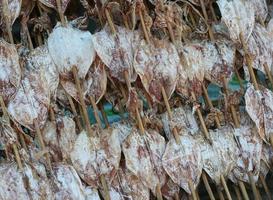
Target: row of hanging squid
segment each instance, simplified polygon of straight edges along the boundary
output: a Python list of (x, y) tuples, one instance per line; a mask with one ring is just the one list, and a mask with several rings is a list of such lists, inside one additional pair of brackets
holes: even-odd
[[(196, 200), (208, 197), (212, 199), (272, 199), (266, 178), (272, 168), (273, 156), (273, 56), (273, 2), (264, 0), (186, 0), (176, 1), (160, 0), (80, 1), (58, 0), (0, 0), (0, 7), (0, 171), (0, 199), (6, 200), (21, 199), (103, 199), (108, 200), (191, 199)], [(104, 107), (109, 104), (121, 117), (120, 121), (110, 122)], [(208, 91), (212, 84), (220, 90), (216, 101)], [(236, 89), (231, 87), (235, 79), (238, 83)], [(96, 24), (95, 29), (90, 31), (90, 23)], [(91, 124), (90, 114), (95, 116)]]

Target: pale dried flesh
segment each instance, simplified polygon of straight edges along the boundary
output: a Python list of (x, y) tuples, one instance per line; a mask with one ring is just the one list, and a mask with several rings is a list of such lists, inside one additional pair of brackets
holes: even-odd
[(50, 181), (47, 177), (47, 174), (44, 165), (36, 162), (34, 163), (29, 164), (31, 165), (25, 165), (24, 170), (24, 172), (28, 180), (27, 186), (24, 187), (27, 188), (30, 199), (53, 199), (54, 193), (53, 195), (52, 186)]
[(134, 60), (134, 66), (137, 73), (140, 77), (143, 85), (145, 89), (155, 102), (163, 102), (162, 87), (165, 89), (168, 100), (170, 98), (175, 89), (176, 84), (178, 76), (178, 69), (180, 66), (180, 61), (178, 53), (174, 45), (164, 40), (153, 39), (152, 44), (147, 44), (145, 40), (142, 40), (136, 52)]
[(8, 103), (14, 96), (20, 84), (21, 76), (21, 70), (19, 62), (19, 56), (16, 49), (15, 45), (10, 44), (5, 41), (6, 40), (0, 39), (0, 94), (5, 102)]
[(23, 177), (23, 173), (19, 172), (16, 163), (2, 163), (0, 166), (0, 177), (1, 175), (0, 183), (1, 187), (0, 188), (0, 198), (3, 199), (8, 200), (21, 199), (28, 200), (30, 199), (28, 195), (28, 193), (24, 186)]
[(44, 141), (50, 152), (54, 158), (55, 161), (62, 161), (69, 160), (70, 154), (72, 150), (77, 137), (76, 133), (75, 124), (75, 123), (72, 118), (65, 116), (57, 116), (56, 121), (57, 122), (52, 122), (48, 121), (45, 126), (43, 131), (43, 135)]
[(232, 181), (236, 183), (237, 181), (236, 179), (244, 181), (249, 183), (249, 175), (250, 171), (253, 175), (255, 183), (258, 180), (259, 176), (260, 168), (260, 164), (262, 153), (262, 143), (263, 143), (261, 139), (257, 133), (257, 130), (253, 123), (251, 122), (249, 118), (242, 123), (240, 128), (235, 129), (235, 133), (234, 134), (237, 139), (239, 147), (238, 156), (235, 167), (234, 168), (230, 174), (229, 177)]
[(54, 191), (54, 199), (58, 200), (69, 199), (85, 200), (85, 195), (84, 188), (82, 184), (81, 180), (75, 169), (70, 165), (58, 163), (57, 165), (53, 167), (54, 174), (54, 178), (53, 181), (55, 186)]
[(162, 157), (165, 150), (165, 140), (160, 134), (153, 130), (145, 131), (144, 135), (141, 135), (139, 131), (135, 127), (129, 136), (125, 140), (122, 145), (122, 150), (124, 154), (126, 162), (126, 167), (136, 176), (142, 181), (144, 185), (150, 189), (156, 195), (156, 187), (158, 184), (162, 187), (165, 183), (167, 175), (163, 168), (162, 163)]
[[(102, 62), (97, 56), (96, 58), (92, 65), (89, 69), (86, 76), (85, 77), (83, 83), (82, 88), (85, 98), (87, 98), (87, 96), (92, 96), (97, 104), (101, 98), (102, 98), (106, 91), (107, 81), (107, 75), (105, 70), (105, 66)], [(79, 94), (76, 86), (74, 82), (71, 74), (70, 76), (64, 77), (61, 78), (61, 83), (66, 92), (78, 102), (79, 102)], [(88, 99), (85, 100), (90, 103)]]
[(203, 168), (204, 170), (208, 175), (216, 184), (217, 185), (219, 185), (220, 182), (221, 170), (220, 168), (222, 167), (221, 163), (221, 159), (219, 153), (214, 149), (212, 145), (211, 145), (206, 141), (204, 137), (200, 136), (198, 139), (198, 143), (199, 143), (201, 149), (201, 153), (203, 165)]
[(201, 155), (201, 150), (195, 139), (189, 135), (186, 130), (183, 134), (181, 130), (179, 137), (180, 143), (179, 145), (173, 138), (168, 143), (162, 159), (163, 167), (169, 176), (170, 176), (174, 183), (178, 184), (182, 188), (189, 194), (191, 194), (191, 191), (189, 187), (189, 181), (193, 181), (192, 182), (195, 188), (196, 188), (199, 182), (202, 171), (202, 167), (203, 167)]
[(53, 60), (61, 76), (67, 76), (74, 66), (77, 68), (79, 78), (85, 78), (86, 75), (95, 57), (95, 53), (92, 41), (92, 35), (87, 31), (82, 31), (78, 29), (71, 27), (71, 25), (67, 25), (67, 27), (63, 27), (59, 24), (57, 24), (49, 36), (48, 41), (48, 49), (49, 53)]
[(126, 168), (124, 167), (120, 167), (117, 173), (115, 178), (112, 183), (112, 187), (125, 199), (130, 199), (135, 200), (139, 199), (140, 200), (149, 200), (150, 198), (149, 188), (148, 188), (142, 183), (140, 179)]
[(112, 34), (109, 26), (105, 26), (104, 29), (98, 32), (93, 35), (93, 42), (96, 52), (104, 64), (106, 65), (110, 72), (110, 76), (115, 78), (122, 82), (125, 82), (125, 72), (127, 72), (129, 76), (128, 77), (131, 82), (136, 80), (137, 76), (134, 70), (133, 63), (134, 58), (135, 50), (140, 41), (140, 35), (138, 31), (131, 31), (122, 27), (115, 26), (116, 30), (116, 35)]
[(273, 92), (266, 88), (260, 87), (260, 90), (255, 90), (253, 85), (250, 85), (247, 90), (245, 94), (245, 96), (246, 110), (250, 117), (254, 122), (255, 123), (258, 130), (258, 132), (261, 138), (266, 141), (270, 141), (270, 137), (273, 133), (273, 122), (272, 124), (273, 116)]
[(59, 74), (55, 65), (51, 57), (47, 48), (48, 47), (44, 45), (39, 47), (38, 47), (31, 51), (29, 55), (27, 57), (27, 63), (29, 66), (30, 67), (36, 70), (38, 70), (43, 74), (44, 74), (46, 81), (48, 85), (51, 96), (55, 96), (57, 88), (59, 84)]
[(273, 151), (272, 147), (268, 144), (263, 144), (262, 151), (261, 161), (260, 170), (261, 175), (263, 175), (263, 177), (266, 177), (269, 172), (270, 168), (271, 164), (272, 166)]
[(132, 126), (130, 123), (130, 121), (118, 121), (120, 122), (116, 122), (112, 124), (111, 123), (111, 127), (119, 130), (118, 139), (119, 137), (120, 144), (122, 144), (126, 138), (130, 135), (131, 132), (133, 127)]
[(204, 80), (205, 72), (205, 68), (203, 62), (203, 56), (202, 51), (204, 48), (202, 44), (195, 42), (197, 43), (186, 44), (178, 48), (181, 60), (181, 64), (179, 68), (178, 69), (178, 76), (179, 76), (176, 87), (176, 92), (177, 92), (181, 95), (188, 98), (191, 96), (191, 92), (194, 92), (197, 97), (202, 95), (202, 84)]
[(263, 21), (263, 23), (266, 19), (268, 14), (268, 9), (266, 0), (250, 0), (253, 5), (253, 6), (255, 10), (255, 16), (257, 21), (260, 22), (258, 21)]
[(234, 138), (234, 129), (228, 126), (219, 129), (213, 130), (215, 131), (210, 131), (210, 138), (212, 139), (213, 147), (217, 152), (219, 155), (220, 160), (221, 164), (219, 168), (220, 168), (221, 173), (224, 177), (228, 176), (235, 166), (238, 156), (238, 149), (237, 144)]
[(182, 107), (174, 108), (172, 112), (172, 119), (169, 119), (168, 114), (167, 112), (162, 114), (161, 117), (163, 124), (164, 131), (170, 141), (173, 135), (172, 132), (174, 128), (177, 128), (178, 132), (179, 131), (182, 129), (186, 129), (193, 135), (198, 133), (199, 131), (199, 127), (194, 115), (193, 116), (192, 111), (189, 107), (185, 106), (186, 107)]
[(253, 30), (255, 22), (255, 10), (253, 5), (252, 2), (243, 0), (217, 0), (217, 3), (221, 13), (222, 18), (222, 22), (224, 22), (228, 28), (230, 36), (231, 39), (235, 42), (240, 42), (240, 33), (242, 33), (244, 39), (246, 42), (249, 38)]
[(215, 43), (207, 42), (204, 43), (204, 48), (202, 52), (203, 53), (204, 61), (203, 63), (205, 68), (205, 78), (211, 82), (222, 87), (224, 86), (223, 79), (225, 77), (228, 83), (231, 79), (233, 74), (234, 69), (233, 69), (235, 62), (235, 54), (236, 50), (234, 45), (229, 41), (225, 39), (220, 39), (222, 40), (217, 40)]
[(31, 69), (25, 69), (25, 73), (15, 97), (9, 102), (8, 107), (8, 111), (13, 118), (20, 124), (34, 131), (34, 125), (36, 120), (38, 126), (41, 128), (45, 123), (47, 119), (48, 109), (50, 102), (50, 95), (48, 86), (45, 78), (42, 72), (35, 70)]
[(247, 43), (247, 47), (249, 55), (252, 57), (253, 61), (253, 68), (254, 68), (261, 71), (265, 74), (266, 74), (266, 72), (263, 65), (267, 64), (269, 69), (269, 71), (273, 63), (272, 55), (273, 51), (272, 44), (273, 46), (272, 39), (272, 35), (270, 35), (270, 33), (266, 28), (261, 25), (257, 23), (254, 28), (252, 33)]
[(121, 155), (121, 149), (118, 137), (118, 129), (105, 129), (101, 131), (96, 127), (93, 127), (92, 131), (93, 130), (96, 136), (88, 137), (87, 132), (83, 131), (79, 134), (73, 149), (70, 154), (71, 161), (74, 167), (82, 179), (89, 185), (95, 188), (101, 186), (100, 181), (100, 176), (104, 175), (107, 183), (110, 184), (113, 179), (116, 172), (118, 168)]

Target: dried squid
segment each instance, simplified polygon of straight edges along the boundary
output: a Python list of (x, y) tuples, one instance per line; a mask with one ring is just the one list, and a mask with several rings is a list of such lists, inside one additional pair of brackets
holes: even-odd
[(94, 34), (93, 41), (94, 47), (98, 55), (104, 64), (106, 65), (110, 72), (110, 76), (122, 82), (126, 82), (124, 72), (128, 73), (128, 77), (131, 82), (135, 81), (137, 77), (133, 67), (133, 62), (134, 58), (135, 50), (140, 41), (140, 35), (138, 31), (131, 31), (126, 29), (122, 27), (116, 26), (116, 33), (112, 34), (109, 26), (105, 26), (102, 30)]
[(166, 113), (162, 114), (161, 117), (163, 124), (164, 131), (169, 140), (171, 139), (172, 135), (171, 133), (174, 128), (176, 127), (178, 131), (182, 129), (186, 129), (193, 135), (199, 132), (199, 128), (196, 120), (193, 114), (192, 115), (192, 110), (187, 106), (183, 107), (174, 108), (172, 113), (173, 117), (170, 121), (168, 118), (168, 114)]
[(18, 171), (16, 163), (12, 162), (13, 163), (1, 163), (0, 168), (0, 173), (1, 177), (0, 182), (1, 187), (0, 188), (0, 198), (6, 200), (23, 199), (27, 200), (31, 198), (29, 198), (28, 193), (25, 187), (24, 186), (23, 175), (22, 173)]
[(124, 198), (128, 198), (134, 200), (134, 199), (145, 200), (149, 200), (150, 198), (149, 189), (142, 183), (140, 179), (126, 168), (124, 167), (126, 166), (121, 166), (118, 170), (116, 175), (115, 178), (112, 183), (112, 187)]
[[(154, 130), (148, 130), (143, 133), (143, 135), (135, 128), (133, 128), (129, 136), (125, 140), (122, 144), (122, 150), (124, 154), (126, 162), (126, 168), (128, 169), (143, 182), (143, 184), (151, 190), (153, 194), (157, 194), (157, 190), (161, 188), (165, 184), (167, 175), (164, 170), (162, 164), (162, 157), (165, 150), (165, 139), (158, 133)], [(160, 188), (157, 187), (160, 186)]]
[(249, 179), (249, 172), (253, 175), (255, 183), (258, 179), (260, 170), (260, 162), (262, 154), (262, 141), (258, 134), (257, 135), (257, 130), (253, 123), (249, 118), (248, 116), (243, 115), (241, 119), (241, 124), (240, 128), (236, 128), (234, 134), (237, 139), (239, 145), (238, 158), (235, 166), (231, 173), (230, 172), (229, 178), (235, 183), (237, 182), (236, 179), (241, 180), (245, 182), (250, 182)]
[(177, 72), (180, 65), (180, 61), (179, 56), (176, 50), (175, 46), (165, 40), (159, 40), (154, 38), (153, 42), (151, 44), (147, 44), (144, 39), (141, 41), (136, 52), (134, 60), (134, 67), (137, 73), (140, 77), (143, 85), (148, 94), (152, 97), (153, 101), (159, 102), (163, 102), (162, 87), (165, 89), (168, 100), (170, 98), (175, 89), (176, 84), (178, 76), (177, 77)]
[[(82, 88), (84, 95), (85, 96), (92, 96), (97, 104), (99, 101), (105, 93), (106, 92), (107, 80), (107, 75), (105, 70), (105, 66), (102, 62), (98, 57), (96, 57), (92, 65), (89, 69), (84, 79), (83, 85)], [(72, 76), (71, 74), (70, 76), (62, 78), (61, 83), (64, 88), (75, 100), (79, 102), (79, 96), (76, 85), (75, 85), (72, 80), (71, 82)]]
[[(247, 45), (248, 51), (251, 56), (253, 60), (253, 68), (257, 69), (261, 71), (265, 74), (266, 74), (265, 65), (269, 66), (268, 67), (272, 66), (273, 62), (272, 55), (273, 50), (272, 45), (273, 45), (270, 33), (266, 28), (261, 25), (257, 23), (256, 23), (254, 27), (253, 31), (248, 41), (247, 40)], [(271, 74), (273, 74), (273, 72), (270, 68)]]
[(47, 48), (48, 47), (44, 45), (39, 47), (38, 47), (31, 51), (29, 55), (27, 57), (27, 64), (31, 66), (33, 69), (38, 70), (43, 74), (45, 75), (45, 79), (48, 85), (50, 94), (51, 96), (55, 97), (57, 88), (59, 84), (59, 75), (56, 67), (51, 57)]
[(255, 22), (255, 10), (253, 5), (251, 1), (237, 0), (217, 0), (217, 3), (221, 13), (222, 18), (222, 22), (224, 22), (228, 28), (230, 36), (231, 39), (236, 42), (240, 42), (240, 33), (242, 32), (244, 40), (248, 40), (253, 30)]
[(217, 185), (221, 185), (221, 176), (226, 177), (230, 174), (231, 171), (234, 167), (236, 163), (238, 148), (237, 150), (237, 145), (234, 139), (233, 134), (233, 129), (229, 127), (226, 127), (214, 130), (210, 130), (210, 137), (212, 141), (212, 146), (202, 138), (199, 139), (200, 143), (202, 159), (204, 164), (204, 169), (211, 178)]
[(19, 87), (14, 99), (11, 100), (8, 105), (8, 111), (13, 118), (20, 124), (32, 130), (36, 129), (35, 128), (35, 123), (37, 123), (38, 127), (43, 127), (46, 121), (48, 112), (48, 108), (50, 103), (50, 92), (48, 86), (47, 81), (43, 72), (39, 70), (32, 69), (31, 66), (26, 66), (25, 70)]
[(115, 174), (118, 169), (121, 155), (121, 149), (118, 136), (118, 129), (105, 129), (100, 131), (98, 127), (93, 127), (92, 130), (95, 134), (94, 136), (88, 137), (86, 131), (82, 131), (78, 136), (75, 143), (70, 155), (71, 160), (74, 167), (82, 179), (89, 185), (94, 188), (101, 186), (100, 182), (100, 178), (102, 175), (105, 176), (106, 182), (110, 184), (113, 179)]
[(77, 137), (75, 127), (75, 123), (72, 118), (71, 118), (67, 116), (61, 116), (57, 115), (56, 120), (56, 122), (54, 122), (48, 121), (45, 126), (43, 132), (44, 139), (45, 143), (48, 147), (50, 150), (50, 152), (54, 158), (55, 161), (69, 160), (70, 156), (70, 153), (72, 150)]
[[(57, 5), (57, 0), (39, 0), (39, 2), (46, 6), (50, 8), (52, 8), (56, 10), (58, 10)], [(61, 12), (64, 13), (70, 1), (71, 0), (59, 0), (61, 4), (60, 9), (61, 7)]]
[(81, 31), (77, 29), (72, 27), (71, 25), (67, 25), (67, 27), (63, 27), (58, 23), (53, 30), (53, 32), (49, 35), (48, 42), (48, 49), (49, 53), (53, 60), (53, 61), (57, 67), (57, 69), (62, 77), (66, 77), (69, 72), (71, 71), (74, 66), (78, 69), (78, 77), (84, 79), (95, 57), (95, 53), (92, 41), (92, 35), (88, 32)]
[(15, 45), (7, 43), (4, 39), (0, 38), (0, 94), (6, 103), (14, 97), (19, 87), (21, 78), (21, 70), (19, 60), (19, 56), (16, 49)]
[(255, 90), (253, 85), (250, 85), (247, 90), (245, 94), (245, 96), (246, 110), (250, 117), (254, 122), (255, 123), (258, 130), (258, 132), (261, 138), (266, 141), (270, 141), (273, 133), (273, 126), (272, 122), (273, 116), (273, 93), (269, 89), (260, 87), (260, 90)]
[(191, 136), (189, 134), (187, 130), (183, 131), (183, 128), (179, 133), (180, 145), (173, 139), (168, 142), (162, 160), (163, 167), (169, 176), (170, 176), (174, 183), (178, 184), (182, 188), (188, 193), (190, 194), (193, 192), (190, 187), (191, 182), (195, 189), (199, 182), (200, 177), (202, 172), (202, 167), (203, 167), (201, 155), (201, 150), (195, 139)]

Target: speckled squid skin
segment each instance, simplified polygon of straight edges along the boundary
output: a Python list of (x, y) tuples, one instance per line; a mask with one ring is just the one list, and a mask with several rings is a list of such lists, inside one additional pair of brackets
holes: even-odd
[[(92, 96), (97, 104), (104, 95), (106, 91), (107, 83), (107, 75), (105, 70), (105, 66), (98, 56), (96, 57), (92, 65), (89, 69), (84, 79), (82, 87), (83, 92), (85, 96), (87, 102), (91, 103), (87, 97)], [(62, 77), (60, 82), (66, 92), (78, 102), (79, 102), (79, 95), (75, 84), (73, 80), (72, 74), (71, 74), (66, 77)]]
[(7, 43), (4, 39), (0, 39), (0, 94), (5, 102), (7, 103), (13, 98), (19, 87), (21, 78), (21, 70), (19, 62), (19, 56), (16, 49), (15, 45)]
[(7, 148), (9, 147), (17, 141), (17, 135), (15, 131), (13, 129), (8, 121), (3, 117), (1, 117), (0, 120), (0, 144), (3, 148)]
[(260, 87), (260, 90), (255, 90), (253, 85), (250, 85), (247, 90), (245, 94), (246, 110), (250, 117), (254, 122), (255, 123), (258, 130), (258, 132), (261, 138), (265, 141), (270, 141), (270, 137), (273, 133), (273, 126), (272, 122), (273, 118), (273, 95), (272, 91), (271, 91), (266, 88)]
[(235, 166), (231, 173), (229, 175), (229, 179), (233, 181), (235, 183), (237, 183), (237, 179), (250, 183), (249, 180), (249, 173), (250, 171), (253, 175), (255, 183), (257, 181), (259, 177), (261, 157), (262, 155), (262, 144), (263, 142), (259, 135), (257, 134), (257, 130), (255, 126), (248, 116), (244, 116), (245, 114), (241, 117), (241, 124), (240, 128), (236, 128), (234, 134), (239, 144), (238, 158)]
[(181, 64), (178, 69), (179, 78), (177, 82), (176, 88), (176, 92), (183, 96), (188, 98), (191, 94), (193, 91), (197, 97), (202, 95), (202, 85), (205, 79), (223, 88), (223, 76), (229, 81), (232, 77), (233, 68), (235, 61), (235, 54), (236, 50), (234, 45), (226, 39), (221, 38), (217, 40), (213, 43), (209, 41), (197, 41), (181, 46), (177, 46), (181, 61)]
[(85, 191), (80, 178), (73, 166), (65, 164), (59, 163), (53, 168), (54, 172), (54, 180), (53, 180), (55, 184), (54, 197), (55, 200), (70, 199), (86, 200), (85, 199)]
[(56, 124), (55, 122), (47, 121), (43, 130), (43, 138), (46, 145), (50, 149), (50, 153), (51, 153), (55, 162), (68, 161), (70, 158), (70, 153), (72, 150), (77, 137), (75, 123), (73, 119), (67, 116), (61, 116), (57, 115), (56, 120)]
[(47, 177), (47, 172), (46, 174), (45, 166), (37, 162), (35, 162), (30, 165), (25, 165), (24, 168), (24, 172), (28, 180), (28, 184), (24, 186), (28, 191), (28, 192), (30, 199), (39, 199), (37, 200), (44, 199), (53, 200), (54, 198), (53, 190), (52, 185), (50, 181)]
[(165, 140), (160, 134), (153, 130), (145, 131), (144, 135), (141, 135), (137, 129), (133, 128), (131, 133), (125, 140), (122, 145), (122, 150), (124, 154), (126, 162), (126, 167), (136, 176), (142, 181), (144, 185), (150, 189), (156, 195), (156, 187), (159, 183), (162, 187), (165, 184), (167, 175), (163, 168), (162, 163), (162, 157), (165, 150)]
[(125, 82), (124, 72), (127, 71), (129, 76), (129, 80), (132, 82), (136, 80), (137, 76), (134, 70), (133, 63), (134, 56), (136, 48), (140, 41), (141, 37), (139, 31), (131, 31), (119, 26), (115, 26), (117, 32), (114, 36), (111, 32), (110, 28), (106, 25), (101, 31), (94, 34), (93, 37), (93, 42), (96, 52), (104, 64), (106, 65), (110, 72), (110, 76), (115, 78), (122, 82)]
[(125, 166), (121, 166), (118, 170), (116, 175), (112, 183), (112, 186), (120, 195), (121, 196), (126, 199), (139, 200), (148, 200), (150, 199), (150, 195), (149, 188), (144, 185), (138, 177), (128, 170)]
[(180, 59), (177, 51), (174, 45), (165, 40), (159, 40), (155, 38), (151, 41), (151, 44), (147, 44), (145, 40), (142, 40), (136, 51), (134, 62), (134, 67), (137, 73), (140, 77), (143, 85), (145, 89), (155, 102), (163, 102), (162, 87), (164, 87), (168, 98), (170, 98), (175, 89), (178, 77), (178, 69), (180, 65)]
[[(272, 70), (270, 68), (272, 66), (273, 62), (272, 55), (273, 51), (273, 47), (272, 36), (268, 30), (260, 24), (256, 23), (254, 27), (253, 31), (247, 43), (247, 49), (249, 53), (253, 60), (253, 68), (254, 68), (261, 71), (265, 74), (266, 74), (266, 72), (263, 65), (267, 64), (271, 73), (273, 74)], [(244, 67), (247, 71), (248, 73), (248, 70), (246, 66), (246, 61), (244, 58)]]
[(178, 145), (174, 139), (172, 139), (168, 142), (162, 159), (163, 167), (169, 176), (170, 176), (174, 183), (178, 184), (182, 188), (189, 194), (191, 193), (188, 183), (192, 181), (195, 188), (197, 187), (202, 171), (202, 167), (203, 167), (201, 155), (201, 150), (197, 143), (193, 137), (189, 135), (187, 131), (180, 131), (179, 137), (180, 141)]
[(273, 151), (272, 146), (268, 144), (263, 144), (262, 151), (261, 161), (260, 168), (260, 174), (264, 177), (266, 177), (270, 169), (271, 163), (272, 165)]
[(248, 40), (253, 30), (255, 22), (255, 10), (253, 5), (252, 2), (248, 1), (240, 0), (217, 0), (217, 3), (219, 7), (221, 13), (222, 19), (221, 19), (226, 25), (227, 26), (229, 31), (230, 37), (234, 42), (239, 42), (240, 44), (240, 33), (242, 32), (244, 40)]
[(187, 129), (192, 135), (199, 134), (199, 127), (196, 120), (194, 115), (193, 115), (192, 111), (189, 107), (185, 106), (186, 107), (182, 107), (174, 108), (172, 112), (172, 119), (170, 120), (168, 116), (168, 113), (166, 112), (161, 115), (161, 117), (163, 124), (164, 131), (169, 140), (173, 137), (172, 130), (176, 127), (179, 132), (182, 129)]
[(86, 183), (94, 188), (97, 188), (101, 186), (99, 176), (104, 175), (107, 182), (109, 184), (111, 183), (118, 168), (121, 155), (121, 149), (118, 137), (118, 129), (105, 129), (100, 132), (98, 127), (93, 127), (92, 130), (96, 132), (94, 137), (88, 137), (86, 132), (82, 131), (78, 136), (73, 149), (70, 154), (70, 156), (73, 165), (79, 175)]
[(50, 55), (46, 45), (45, 45), (38, 47), (31, 51), (29, 55), (27, 57), (27, 65), (31, 68), (38, 70), (45, 75), (45, 79), (48, 85), (50, 94), (53, 97), (55, 97), (57, 88), (59, 84), (59, 74), (55, 65)]
[(220, 180), (221, 175), (225, 177), (228, 176), (235, 166), (238, 158), (238, 150), (237, 145), (233, 137), (234, 130), (230, 127), (224, 127), (222, 128), (208, 131), (212, 142), (212, 145), (206, 142), (202, 135), (197, 137), (198, 142), (200, 145), (203, 164), (204, 169), (211, 178), (217, 185), (221, 185), (221, 178)]
[(3, 199), (7, 200), (22, 199), (28, 200), (30, 199), (28, 195), (27, 191), (24, 186), (23, 179), (23, 174), (18, 171), (16, 163), (2, 163), (0, 166), (0, 173), (1, 177), (0, 182), (1, 187), (0, 188), (0, 198)]
[(253, 6), (255, 10), (255, 17), (257, 21), (265, 21), (267, 17), (268, 13), (268, 9), (266, 0), (250, 0), (253, 5)]
[(37, 70), (30, 69), (26, 69), (20, 85), (14, 99), (11, 100), (8, 105), (8, 111), (13, 118), (20, 124), (30, 129), (30, 130), (34, 130), (34, 121), (36, 120), (39, 127), (43, 127), (47, 119), (48, 109), (50, 102), (50, 94), (46, 80), (43, 73)]

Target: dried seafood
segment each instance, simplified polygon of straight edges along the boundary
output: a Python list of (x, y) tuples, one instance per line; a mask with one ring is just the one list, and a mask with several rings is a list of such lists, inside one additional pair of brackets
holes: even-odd
[(234, 134), (237, 139), (239, 145), (238, 158), (236, 162), (236, 165), (229, 176), (229, 177), (233, 182), (237, 182), (237, 180), (235, 179), (241, 180), (245, 182), (249, 182), (249, 173), (253, 173), (254, 181), (257, 181), (259, 176), (260, 168), (260, 162), (262, 154), (262, 141), (258, 135), (257, 134), (257, 130), (253, 123), (251, 121), (248, 116), (242, 116), (241, 128), (236, 128)]
[(21, 78), (21, 70), (19, 60), (19, 56), (16, 49), (15, 45), (10, 44), (5, 41), (4, 39), (0, 38), (0, 94), (5, 102), (8, 102), (13, 98), (19, 87)]
[(147, 44), (144, 40), (141, 41), (135, 54), (134, 65), (136, 72), (140, 76), (143, 86), (154, 101), (163, 102), (162, 87), (165, 89), (168, 99), (170, 98), (175, 89), (176, 84), (177, 80), (177, 73), (180, 63), (179, 56), (174, 45), (166, 41), (154, 39), (154, 40), (151, 44)]
[(170, 176), (174, 183), (178, 184), (181, 187), (188, 193), (191, 194), (191, 190), (188, 182), (192, 182), (195, 188), (197, 187), (202, 171), (203, 166), (202, 161), (201, 154), (201, 150), (199, 146), (193, 137), (189, 135), (187, 131), (180, 131), (180, 144), (177, 144), (175, 140), (171, 139), (167, 144), (166, 149), (163, 156), (162, 161), (163, 166), (168, 175)]
[(63, 27), (58, 23), (53, 30), (53, 32), (49, 35), (48, 42), (48, 49), (49, 53), (53, 60), (61, 76), (67, 76), (68, 72), (70, 72), (74, 66), (78, 68), (78, 76), (81, 78), (85, 78), (86, 75), (95, 57), (95, 53), (92, 41), (92, 35), (88, 32), (81, 31), (77, 29), (73, 28), (69, 24), (67, 27)]
[(30, 53), (27, 57), (27, 65), (34, 70), (40, 71), (40, 73), (44, 74), (47, 85), (48, 84), (50, 95), (54, 97), (56, 95), (56, 91), (59, 84), (59, 75), (56, 67), (52, 59), (46, 46), (44, 45), (39, 47), (38, 47), (30, 52)]
[(88, 137), (86, 132), (82, 131), (78, 136), (74, 145), (73, 149), (70, 154), (71, 161), (74, 167), (82, 179), (89, 185), (96, 188), (100, 185), (100, 176), (104, 175), (107, 182), (111, 183), (118, 168), (121, 155), (121, 149), (118, 137), (118, 129), (106, 129), (100, 132), (98, 127), (93, 127), (93, 131), (97, 134), (93, 137)]
[(153, 130), (147, 130), (143, 135), (135, 128), (133, 128), (130, 135), (128, 136), (122, 144), (122, 150), (124, 154), (126, 161), (126, 167), (136, 176), (142, 181), (144, 185), (150, 189), (155, 195), (158, 184), (161, 188), (165, 184), (167, 175), (163, 168), (162, 163), (162, 158), (165, 148), (165, 139), (159, 134)]
[(251, 1), (237, 0), (217, 0), (217, 3), (221, 12), (222, 20), (226, 25), (228, 28), (230, 35), (230, 37), (233, 41), (238, 42), (240, 41), (240, 34), (242, 31), (243, 37), (247, 42), (253, 30), (255, 22), (255, 11), (254, 6)]
[(183, 107), (181, 107), (173, 109), (173, 114), (172, 112), (173, 117), (170, 121), (168, 118), (168, 114), (166, 113), (162, 114), (161, 118), (162, 118), (163, 125), (164, 131), (169, 140), (171, 139), (172, 135), (172, 130), (176, 127), (178, 131), (185, 129), (189, 131), (192, 135), (199, 133), (199, 127), (195, 118), (193, 114), (192, 115), (192, 110), (187, 106)]
[(24, 186), (23, 178), (23, 174), (19, 172), (17, 168), (16, 163), (1, 163), (0, 168), (1, 179), (0, 180), (1, 187), (0, 188), (0, 195), (1, 199), (11, 200), (14, 199), (26, 199), (26, 200), (30, 199), (28, 195), (28, 193), (25, 187)]
[[(267, 31), (266, 28), (259, 24), (255, 24), (253, 31), (247, 43), (248, 49), (248, 51), (253, 59), (253, 68), (257, 69), (261, 71), (266, 75), (266, 71), (264, 67), (266, 65), (270, 67), (270, 65), (271, 67), (273, 62), (272, 57), (272, 50), (273, 52), (272, 46), (272, 42), (270, 32)], [(273, 73), (270, 68), (271, 73), (273, 74)]]
[(253, 85), (250, 85), (247, 90), (245, 94), (246, 110), (250, 117), (254, 122), (255, 123), (258, 130), (258, 132), (261, 138), (266, 141), (270, 141), (271, 136), (272, 138), (273, 130), (272, 120), (273, 118), (273, 93), (269, 90), (265, 88), (261, 88), (261, 90), (255, 90)]
[(19, 87), (14, 99), (11, 100), (8, 105), (8, 111), (13, 118), (20, 124), (32, 130), (35, 130), (35, 122), (40, 128), (45, 124), (47, 117), (50, 100), (50, 94), (47, 82), (44, 74), (39, 70), (25, 69), (25, 71)]
[[(39, 0), (39, 2), (50, 8), (55, 8), (53, 9), (58, 10), (57, 3), (58, 0)], [(61, 12), (64, 13), (70, 1), (71, 0), (59, 0), (61, 5), (60, 8), (61, 6)]]
[(119, 81), (126, 82), (125, 78), (124, 73), (127, 72), (131, 82), (135, 81), (137, 77), (133, 67), (133, 63), (135, 51), (136, 47), (139, 42), (141, 37), (138, 31), (130, 31), (122, 27), (116, 26), (117, 34), (111, 34), (110, 26), (105, 26), (103, 30), (94, 34), (93, 37), (93, 41), (94, 47), (98, 55), (103, 62), (108, 68), (110, 72), (111, 77), (118, 79)]
[[(156, 199), (183, 199), (186, 193), (196, 200), (200, 174), (212, 200), (215, 187), (210, 188), (206, 180), (207, 173), (218, 189), (223, 186), (229, 200), (231, 196), (225, 180), (227, 178), (239, 185), (245, 199), (249, 199), (244, 192), (244, 182), (250, 183), (254, 194), (258, 198), (255, 186), (262, 184), (270, 197), (265, 181), (272, 165), (273, 125), (273, 95), (271, 91), (273, 82), (272, 40), (273, 36), (272, 2), (264, 0), (184, 0), (175, 2), (166, 0), (132, 1), (115, 2), (80, 0), (80, 2), (67, 0), (0, 0), (0, 164), (0, 199), (70, 199), (111, 200), (138, 199), (143, 200)], [(224, 108), (220, 102), (210, 100), (210, 91), (224, 90)], [(238, 86), (237, 80), (241, 88), (240, 92), (231, 92), (229, 86)], [(250, 74), (252, 85), (248, 83), (244, 92), (244, 84)], [(231, 115), (234, 120), (235, 129), (229, 126)], [(203, 99), (210, 109), (203, 108)], [(93, 114), (97, 125), (91, 125), (94, 121)], [(195, 119), (195, 111), (200, 121)], [(88, 112), (91, 103), (93, 110)], [(180, 187), (186, 191), (180, 193)], [(59, 19), (55, 18), (58, 11)], [(211, 87), (206, 90), (209, 83)]]
[(45, 126), (43, 132), (44, 140), (46, 144), (50, 149), (52, 155), (55, 161), (57, 161), (68, 160), (70, 157), (70, 153), (72, 150), (77, 137), (75, 127), (75, 123), (72, 118), (66, 116), (62, 117), (63, 116), (57, 116), (56, 121), (57, 122), (52, 122), (48, 121)]
[[(85, 77), (83, 84), (83, 89), (82, 87), (85, 96), (92, 96), (94, 99), (97, 104), (101, 98), (102, 98), (106, 91), (107, 81), (107, 75), (105, 70), (105, 66), (102, 62), (97, 56), (92, 65), (89, 69)], [(68, 77), (64, 77), (61, 79), (61, 83), (63, 87), (75, 100), (79, 102), (79, 95), (75, 84), (71, 81), (72, 77), (71, 73)]]

